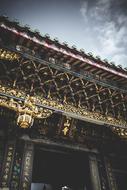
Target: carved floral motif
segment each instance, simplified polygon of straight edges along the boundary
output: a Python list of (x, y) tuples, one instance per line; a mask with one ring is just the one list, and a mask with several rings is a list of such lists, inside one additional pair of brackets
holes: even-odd
[[(48, 98), (48, 99), (38, 96), (34, 97), (32, 97), (24, 93), (26, 92), (22, 91), (17, 90), (19, 89), (14, 89), (4, 86), (0, 85), (0, 93), (4, 93), (5, 95), (0, 97), (0, 106), (3, 106), (13, 110), (17, 112), (18, 113), (25, 113), (29, 115), (32, 115), (33, 118), (44, 118), (48, 117), (52, 114), (53, 110), (55, 110), (59, 112), (64, 112), (64, 113), (72, 116), (73, 117), (80, 117), (85, 120), (85, 119), (89, 120), (88, 119), (106, 124), (118, 127), (127, 127), (127, 122), (124, 120), (115, 118), (111, 116), (106, 115), (108, 116), (103, 115), (99, 112), (92, 112), (80, 106), (81, 107), (76, 107), (76, 106), (65, 103), (61, 103), (57, 100), (53, 100), (52, 98)], [(14, 98), (5, 96), (8, 95), (14, 96)], [(45, 108), (43, 107), (47, 107), (50, 109)], [(15, 99), (18, 98), (19, 98), (19, 100)]]

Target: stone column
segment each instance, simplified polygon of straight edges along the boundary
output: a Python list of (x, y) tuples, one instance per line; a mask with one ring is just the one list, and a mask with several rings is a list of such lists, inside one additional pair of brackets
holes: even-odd
[(9, 189), (10, 187), (11, 179), (13, 164), (14, 157), (15, 151), (15, 143), (16, 145), (15, 141), (8, 141), (6, 145), (4, 158), (2, 168), (0, 179), (0, 187), (4, 189), (5, 187), (5, 189)]
[(98, 166), (97, 159), (95, 154), (91, 154), (89, 155), (89, 159), (90, 173), (92, 186), (92, 190), (101, 190), (101, 185), (99, 175)]
[(106, 156), (104, 159), (105, 160), (105, 164), (107, 175), (109, 185), (109, 189), (112, 190), (118, 190), (116, 182), (115, 177), (113, 173), (112, 168), (110, 161)]
[(33, 161), (34, 151), (34, 147), (33, 143), (29, 141), (25, 141), (24, 153), (23, 155), (22, 166), (21, 177), (20, 184), (20, 188), (18, 189), (23, 190), (29, 190), (31, 189), (32, 175)]
[(101, 156), (99, 153), (98, 158), (98, 167), (100, 179), (101, 185), (101, 190), (110, 190), (109, 187), (108, 179), (107, 178), (107, 174), (105, 166), (104, 157), (101, 153)]

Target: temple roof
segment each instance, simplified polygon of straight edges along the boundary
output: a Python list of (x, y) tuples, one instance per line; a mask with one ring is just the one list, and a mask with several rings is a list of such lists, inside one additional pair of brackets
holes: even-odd
[[(39, 118), (44, 116), (45, 114), (50, 115), (53, 111), (70, 117), (95, 123), (102, 125), (110, 125), (115, 127), (126, 128), (127, 124), (126, 116), (127, 112), (127, 71), (118, 69), (116, 66), (112, 66), (94, 58), (92, 55), (79, 51), (75, 48), (70, 48), (65, 44), (61, 44), (56, 40), (51, 40), (49, 36), (42, 36), (37, 32), (33, 32), (27, 27), (22, 27), (16, 22), (12, 22), (4, 17), (0, 17), (0, 93), (0, 105), (16, 111), (20, 108), (28, 107), (27, 114), (33, 114), (33, 117)], [(35, 109), (32, 113), (31, 108)]]
[(111, 80), (119, 82), (123, 84), (127, 84), (127, 69), (120, 66), (121, 65), (116, 66), (113, 62), (109, 63), (106, 59), (102, 61), (100, 57), (98, 56), (94, 57), (92, 53), (86, 53), (81, 49), (79, 52), (75, 46), (69, 47), (67, 43), (66, 42), (62, 43), (61, 44), (57, 38), (56, 37), (53, 41), (48, 34), (43, 36), (37, 31), (33, 31), (26, 25), (27, 26), (22, 26), (16, 21), (10, 21), (7, 17), (1, 16), (0, 19), (0, 26), (6, 30), (10, 31), (16, 35), (24, 38), (31, 42), (28, 43), (34, 43), (38, 46), (44, 46), (44, 47), (49, 49), (51, 53), (53, 50), (57, 53), (56, 57), (59, 56), (65, 61), (65, 59), (68, 65), (68, 62), (71, 66), (80, 69), (83, 73), (83, 71), (88, 72), (91, 74), (93, 74), (97, 77), (104, 78), (108, 80)]

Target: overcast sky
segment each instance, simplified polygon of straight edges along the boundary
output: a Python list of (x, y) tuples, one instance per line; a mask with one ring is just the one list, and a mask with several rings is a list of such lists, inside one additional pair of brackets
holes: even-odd
[(124, 67), (127, 67), (127, 55), (126, 51), (127, 47), (127, 0), (19, 0), (1, 0), (0, 9), (0, 14), (5, 14), (11, 18), (17, 19), (23, 24), (27, 24), (33, 29), (38, 29), (43, 36), (46, 32), (53, 38), (57, 37), (61, 42), (67, 41), (69, 45), (76, 45), (78, 49), (82, 48), (87, 52), (91, 52), (95, 55), (100, 55), (103, 59), (106, 58), (110, 61), (114, 61), (117, 65), (120, 64)]

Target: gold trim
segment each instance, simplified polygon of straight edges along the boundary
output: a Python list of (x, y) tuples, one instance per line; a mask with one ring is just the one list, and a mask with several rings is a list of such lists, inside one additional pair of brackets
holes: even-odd
[(8, 99), (10, 98), (4, 97), (0, 97), (0, 106), (6, 107), (12, 110), (13, 110), (18, 113), (23, 114), (25, 113), (26, 114), (30, 115), (35, 118), (45, 118), (50, 116), (53, 112), (54, 111), (45, 108), (39, 107), (35, 105), (35, 102), (33, 102), (33, 97), (31, 97), (27, 96), (24, 102), (20, 101), (17, 101), (12, 98)]
[(112, 131), (117, 135), (122, 138), (127, 139), (127, 129), (125, 128), (116, 127), (112, 127)]
[[(34, 118), (46, 118), (50, 116), (53, 112), (54, 111), (45, 108), (36, 106), (36, 99), (34, 97), (26, 96), (24, 102), (23, 101), (15, 100), (13, 97), (9, 98), (5, 95), (0, 97), (0, 106), (2, 106), (10, 109), (15, 111), (18, 115), (17, 124), (22, 128), (27, 128), (32, 126), (33, 124)], [(23, 98), (24, 93), (22, 93), (13, 89), (13, 90), (9, 88), (4, 87), (0, 85), (0, 91), (1, 93), (5, 93), (12, 96)]]
[(9, 50), (0, 49), (0, 59), (3, 60), (16, 61), (14, 60), (19, 61), (20, 57), (20, 55), (14, 52), (8, 51)]
[[(52, 110), (56, 110), (64, 112), (65, 115), (71, 115), (75, 117), (82, 117), (82, 119), (90, 121), (88, 120), (90, 120), (101, 123), (111, 125), (118, 127), (127, 127), (127, 123), (126, 121), (122, 119), (118, 119), (111, 116), (106, 116), (101, 114), (101, 113), (93, 111), (93, 112), (88, 111), (87, 109), (80, 106), (79, 107), (75, 107), (74, 105), (67, 104), (65, 101), (63, 104), (58, 101), (59, 100), (54, 100), (50, 98), (47, 99), (39, 96), (33, 97), (31, 97), (24, 92), (17, 89), (14, 89), (0, 85), (0, 93), (5, 93), (5, 94), (20, 98), (24, 98), (25, 99), (24, 103), (20, 101), (12, 99), (12, 98), (9, 99), (2, 96), (1, 98), (0, 96), (0, 106), (3, 106), (13, 110), (17, 112), (24, 112), (31, 115), (31, 113), (34, 118), (42, 118), (49, 117), (52, 113), (54, 111), (50, 111)], [(43, 106), (47, 106), (52, 109), (50, 110), (48, 109), (37, 106), (37, 104), (39, 104)]]

